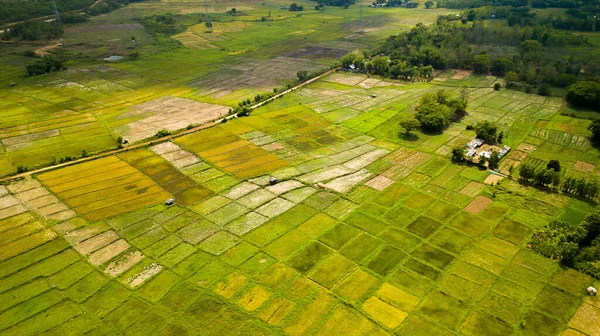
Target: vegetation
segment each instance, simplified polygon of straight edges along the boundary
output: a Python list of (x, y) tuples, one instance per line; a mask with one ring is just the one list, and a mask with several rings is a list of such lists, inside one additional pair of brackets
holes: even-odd
[(34, 63), (26, 66), (27, 74), (29, 76), (33, 76), (45, 74), (49, 73), (53, 71), (61, 71), (66, 69), (63, 61), (55, 58), (49, 57), (45, 57), (45, 58)]
[[(577, 80), (597, 78), (600, 72), (595, 63), (584, 57), (566, 56), (564, 47), (586, 45), (586, 38), (568, 33), (560, 32), (542, 25), (532, 27), (495, 25), (489, 25), (482, 21), (469, 22), (468, 16), (450, 17), (439, 17), (436, 24), (429, 26), (418, 24), (409, 31), (390, 38), (371, 54), (376, 55), (387, 55), (374, 57), (371, 62), (378, 58), (389, 57), (391, 64), (405, 64), (409, 67), (423, 67), (430, 66), (436, 69), (457, 68), (472, 68), (475, 72), (483, 74), (491, 73), (497, 76), (505, 76), (508, 87), (514, 88), (531, 85), (540, 87), (539, 92), (543, 95), (550, 94), (549, 85), (565, 87)], [(481, 50), (491, 46), (505, 50), (512, 48), (518, 51), (509, 57), (506, 53), (494, 55)], [(561, 56), (549, 51), (556, 48), (561, 48)], [(374, 74), (387, 75), (377, 71), (373, 71)], [(585, 73), (580, 72), (582, 68), (586, 69)]]
[(427, 93), (421, 97), (419, 105), (416, 110), (415, 119), (419, 121), (421, 126), (425, 131), (432, 132), (440, 132), (452, 122), (462, 117), (466, 114), (466, 101), (452, 95), (448, 92), (444, 90), (438, 90), (440, 91)]
[(597, 198), (600, 192), (600, 185), (595, 178), (580, 178), (569, 176), (563, 176), (560, 171), (555, 169), (555, 165), (546, 167), (537, 165), (532, 161), (527, 161), (519, 166), (519, 172), (520, 178), (527, 181), (535, 184), (554, 188), (563, 192), (592, 200)]
[(567, 91), (566, 98), (569, 103), (575, 106), (584, 107), (600, 110), (600, 83), (596, 82), (588, 81), (580, 81), (570, 86)]
[(62, 25), (53, 22), (33, 21), (15, 24), (10, 29), (5, 31), (1, 36), (3, 40), (11, 40), (11, 39), (32, 41), (41, 40), (47, 40), (60, 37), (64, 34), (64, 29)]
[(600, 209), (595, 209), (585, 217), (582, 222), (574, 225), (564, 222), (554, 221), (542, 228), (534, 234), (530, 243), (533, 250), (549, 258), (555, 259), (568, 266), (600, 279)]
[(289, 10), (292, 11), (303, 11), (303, 9), (304, 9), (302, 5), (297, 5), (296, 3), (292, 3), (289, 7)]
[[(23, 1), (4, 1), (0, 2), (0, 24), (25, 20), (54, 14), (52, 3), (48, 1), (39, 1), (25, 0)], [(94, 0), (56, 0), (59, 11), (63, 12), (81, 9), (88, 7), (94, 3)]]

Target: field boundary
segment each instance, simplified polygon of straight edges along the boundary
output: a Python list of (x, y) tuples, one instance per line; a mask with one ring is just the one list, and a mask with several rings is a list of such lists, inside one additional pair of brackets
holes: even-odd
[[(71, 161), (41, 168), (26, 172), (6, 177), (0, 178), (0, 183), (22, 179), (32, 175), (50, 171), (56, 169), (65, 167), (84, 162), (90, 161), (112, 155), (161, 143), (186, 135), (212, 127), (219, 124), (224, 120), (228, 120), (238, 117), (235, 115), (230, 115), (196, 127), (178, 133), (132, 145), (125, 148), (111, 150), (97, 154)], [(337, 67), (317, 76), (279, 93), (264, 101), (250, 106), (251, 111), (272, 101), (318, 80), (339, 70), (341, 68)]]

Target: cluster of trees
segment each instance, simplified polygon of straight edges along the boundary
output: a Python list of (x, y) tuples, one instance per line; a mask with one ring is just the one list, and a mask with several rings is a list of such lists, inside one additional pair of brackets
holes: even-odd
[(47, 40), (61, 37), (64, 33), (63, 26), (54, 22), (34, 21), (29, 21), (27, 22), (19, 23), (5, 30), (2, 34), (2, 40), (11, 40), (13, 39), (34, 41), (39, 40)]
[(302, 5), (297, 5), (296, 3), (292, 3), (289, 7), (289, 11), (303, 11), (303, 9), (304, 9)]
[(146, 28), (150, 30), (156, 34), (163, 34), (168, 36), (177, 34), (182, 32), (186, 29), (183, 24), (179, 24), (175, 16), (170, 13), (167, 13), (163, 15), (155, 15), (146, 17), (139, 19), (140, 23)]
[(475, 126), (470, 125), (466, 126), (467, 130), (474, 130), (476, 133), (476, 137), (483, 140), (488, 144), (495, 144), (502, 143), (504, 136), (504, 132), (502, 131), (498, 133), (498, 129), (496, 125), (488, 121), (478, 122)]
[(529, 244), (533, 250), (545, 256), (559, 261), (563, 264), (600, 279), (600, 209), (595, 209), (586, 216), (586, 217), (580, 224), (574, 224), (558, 221), (554, 221), (543, 227), (533, 235)]
[[(543, 94), (549, 94), (549, 87), (540, 88), (544, 83), (564, 88), (580, 80), (597, 81), (600, 77), (600, 66), (586, 57), (575, 58), (575, 54), (565, 56), (565, 48), (561, 48), (561, 53), (553, 52), (553, 48), (568, 45), (581, 45), (587, 42), (584, 37), (568, 33), (559, 33), (545, 26), (522, 27), (518, 26), (510, 27), (503, 25), (487, 25), (481, 22), (469, 22), (463, 23), (461, 19), (454, 16), (450, 18), (440, 17), (436, 24), (428, 26), (418, 24), (409, 31), (391, 37), (371, 54), (378, 55), (369, 61), (374, 62), (376, 58), (386, 56), (390, 58), (389, 69), (390, 74), (394, 64), (404, 64), (408, 67), (430, 66), (436, 69), (455, 68), (471, 68), (481, 74), (490, 73), (499, 76), (505, 76), (508, 86), (516, 88), (523, 87), (531, 92), (531, 87), (540, 87), (539, 92)], [(506, 51), (499, 54), (490, 54), (483, 51), (492, 47)], [(510, 54), (510, 50), (516, 50), (516, 53)], [(361, 62), (367, 64), (369, 58)]]
[(592, 133), (592, 142), (597, 145), (598, 144), (600, 144), (600, 119), (595, 119), (588, 127), (588, 131), (589, 129)]
[(430, 80), (433, 78), (434, 68), (430, 65), (411, 65), (404, 61), (396, 60), (391, 60), (389, 56), (376, 56), (371, 59), (367, 59), (365, 55), (357, 52), (352, 52), (342, 57), (341, 62), (343, 67), (347, 68), (353, 65), (358, 71), (364, 71), (368, 74), (381, 76), (396, 79), (400, 79), (413, 81), (418, 80)]
[[(26, 20), (30, 19), (54, 14), (52, 1), (48, 0), (26, 0), (22, 1), (0, 1), (0, 24)], [(93, 4), (95, 0), (56, 0), (57, 6), (60, 12), (64, 12), (82, 9)]]
[(327, 6), (332, 6), (348, 8), (351, 4), (352, 5), (356, 3), (356, 0), (314, 0)]
[(596, 109), (600, 109), (600, 83), (591, 81), (581, 81), (572, 85), (568, 88), (566, 96), (566, 100), (571, 104), (576, 106), (589, 108)]
[(426, 132), (439, 132), (448, 126), (451, 122), (459, 119), (466, 114), (466, 97), (457, 97), (444, 90), (438, 90), (440, 91), (427, 93), (421, 97), (420, 103), (416, 110), (415, 119), (419, 122), (419, 126)]
[(552, 160), (545, 166), (536, 165), (533, 161), (526, 161), (519, 166), (519, 172), (520, 178), (529, 182), (536, 184), (554, 188), (566, 193), (589, 199), (594, 199), (599, 195), (600, 189), (600, 184), (596, 179), (579, 178), (561, 175), (560, 164), (556, 165)]
[(49, 73), (53, 71), (61, 71), (66, 69), (62, 61), (58, 59), (54, 58), (47, 57), (34, 63), (26, 66), (27, 74), (29, 76), (33, 76), (45, 74)]

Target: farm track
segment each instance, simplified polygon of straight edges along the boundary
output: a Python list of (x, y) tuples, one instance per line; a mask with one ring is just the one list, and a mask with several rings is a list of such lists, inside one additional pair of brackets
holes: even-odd
[[(176, 138), (210, 128), (221, 123), (224, 118), (228, 120), (236, 117), (234, 114), (191, 129), (157, 139), (135, 144), (121, 149), (112, 150), (76, 160), (45, 167), (19, 174), (2, 178), (0, 179), (0, 183), (12, 181), (28, 177), (29, 176), (80, 163), (94, 160), (112, 155), (161, 143), (169, 141)], [(340, 69), (338, 67), (297, 85), (278, 94), (264, 101), (251, 106), (250, 109), (253, 110), (296, 90), (333, 73)]]

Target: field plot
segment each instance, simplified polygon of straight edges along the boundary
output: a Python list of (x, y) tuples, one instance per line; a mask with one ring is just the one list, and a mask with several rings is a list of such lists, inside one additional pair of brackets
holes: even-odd
[(238, 178), (246, 178), (264, 174), (273, 170), (287, 166), (286, 162), (282, 160), (277, 156), (261, 148), (247, 140), (242, 139), (235, 135), (227, 132), (219, 128), (216, 128), (179, 138), (176, 142), (187, 148), (212, 164), (233, 175)]
[(136, 168), (142, 173), (148, 176), (157, 184), (165, 190), (171, 193), (180, 204), (187, 205), (194, 203), (212, 194), (212, 192), (208, 189), (196, 184), (193, 180), (179, 171), (165, 159), (151, 151), (144, 149), (134, 151), (121, 154), (118, 156)]
[[(506, 178), (496, 181), (482, 168), (454, 164), (448, 159), (452, 148), (463, 145), (476, 135), (465, 127), (481, 120), (496, 120), (513, 150), (500, 164), (503, 172), (527, 159), (541, 167), (559, 154), (565, 171), (587, 177), (596, 173), (598, 151), (584, 142), (587, 123), (556, 115), (561, 103), (555, 99), (490, 88), (495, 78), (478, 78), (465, 71), (443, 73), (444, 82), (401, 83), (341, 71), (253, 111), (251, 115), (163, 143), (45, 173), (0, 188), (0, 332), (7, 334), (72, 334), (313, 335), (560, 335), (596, 335), (600, 304), (593, 297), (585, 297), (585, 288), (598, 282), (532, 252), (527, 246), (534, 231), (555, 219), (577, 224), (594, 205), (562, 194), (550, 194)], [(112, 130), (143, 125), (145, 118), (185, 108), (182, 119), (207, 106), (192, 99), (219, 104), (257, 93), (246, 87), (267, 87), (309, 64), (308, 58), (332, 53), (373, 36), (349, 37), (346, 44), (308, 48), (304, 36), (338, 34), (295, 26), (300, 20), (331, 20), (338, 30), (342, 15), (358, 14), (356, 7), (303, 14), (299, 17), (265, 3), (263, 10), (282, 14), (282, 22), (262, 22), (257, 14), (240, 15), (246, 22), (221, 13), (211, 36), (195, 20), (191, 30), (175, 37), (191, 48), (175, 47), (171, 54), (143, 55), (140, 60), (103, 66), (107, 77), (95, 83), (86, 82), (84, 73), (68, 73), (99, 92), (95, 101), (76, 103), (77, 110), (92, 112)], [(440, 86), (455, 91), (463, 80), (475, 82), (469, 90), (469, 114), (440, 134), (406, 133), (398, 122), (411, 116), (420, 96)], [(272, 26), (298, 44), (259, 56), (234, 36), (254, 33)], [(212, 57), (224, 53), (231, 66), (212, 73), (201, 65), (165, 67), (178, 64), (177, 58)], [(172, 2), (132, 3), (129, 8), (140, 10), (203, 10), (202, 6)], [(147, 71), (149, 77), (194, 84), (194, 88), (160, 84), (150, 87), (140, 74)], [(267, 69), (276, 57), (279, 67), (250, 83), (255, 69)], [(260, 1), (235, 4), (240, 12), (264, 6)], [(51, 129), (27, 139), (56, 137)], [(2, 146), (18, 145), (23, 137), (2, 142)], [(377, 29), (376, 17), (365, 17), (370, 28)], [(162, 204), (168, 197), (175, 197), (175, 205)], [(116, 73), (130, 75), (110, 82)], [(415, 9), (423, 16), (438, 12)], [(220, 4), (223, 12), (234, 4)], [(112, 13), (97, 20), (110, 20)], [(386, 20), (406, 21), (390, 16)]]
[(109, 157), (43, 174), (38, 177), (43, 184), (77, 212), (81, 214), (89, 220), (93, 221), (113, 216), (117, 214), (131, 211), (145, 206), (163, 201), (171, 195), (158, 186), (149, 178), (125, 162), (115, 157)]
[(133, 111), (124, 113), (117, 117), (115, 121), (136, 118), (137, 120), (115, 128), (114, 131), (130, 141), (133, 142), (154, 136), (160, 130), (165, 129), (171, 131), (182, 129), (192, 124), (202, 124), (219, 118), (227, 114), (228, 108), (224, 106), (203, 103), (178, 97), (166, 96), (131, 107)]

